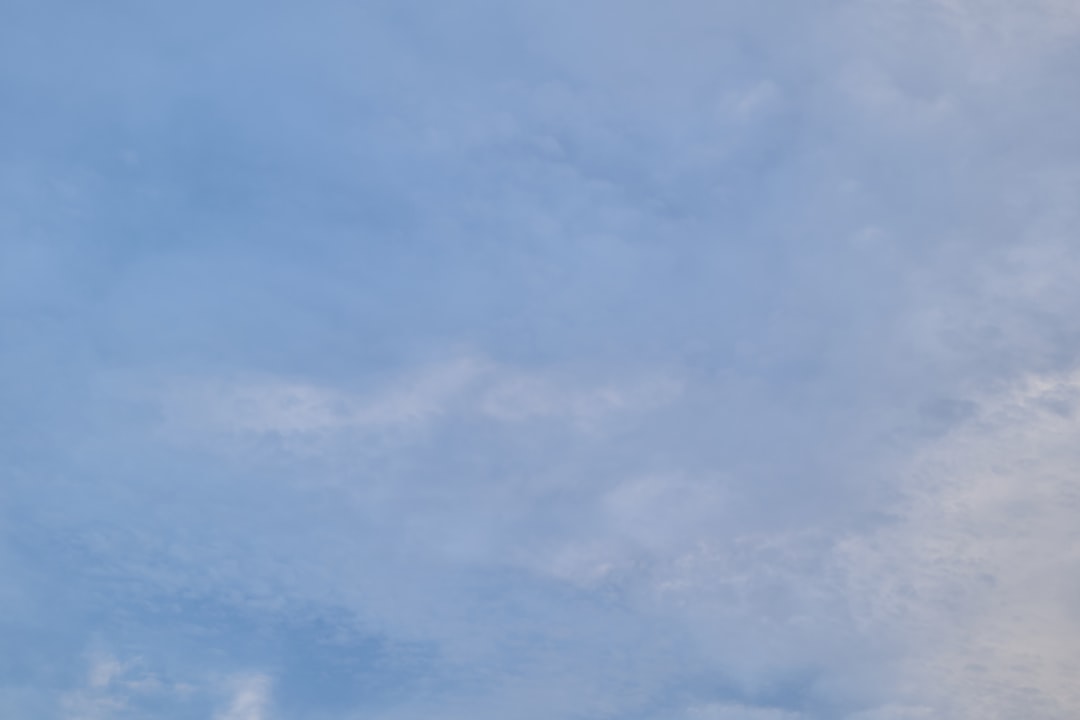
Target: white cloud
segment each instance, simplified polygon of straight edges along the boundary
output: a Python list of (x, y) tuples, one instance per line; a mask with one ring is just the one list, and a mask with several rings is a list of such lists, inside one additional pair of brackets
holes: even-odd
[(982, 400), (980, 413), (922, 452), (909, 468), (898, 522), (869, 536), (853, 538), (842, 545), (838, 556), (848, 567), (854, 618), (865, 632), (891, 638), (902, 654), (898, 690), (961, 719), (1060, 718), (1080, 715), (1080, 691), (1075, 680), (1080, 661), (1080, 503), (1080, 443), (1080, 374), (1032, 377)]
[(622, 382), (592, 385), (568, 381), (538, 373), (528, 373), (507, 369), (496, 374), (480, 394), (479, 410), (486, 416), (505, 421), (518, 421), (547, 418), (568, 421), (581, 430), (597, 429), (609, 418), (620, 414), (644, 412), (657, 408), (674, 400), (681, 390), (680, 383), (666, 376), (631, 378)]
[(226, 708), (215, 715), (215, 720), (266, 720), (270, 717), (269, 712), (271, 697), (271, 679), (267, 675), (259, 673), (234, 676), (229, 682), (231, 690), (231, 697)]
[(556, 375), (504, 366), (466, 354), (400, 374), (383, 382), (381, 387), (362, 392), (310, 382), (265, 376), (235, 380), (218, 379), (174, 381), (166, 392), (160, 394), (166, 431), (182, 436), (201, 435), (276, 434), (286, 438), (302, 438), (342, 432), (360, 435), (396, 431), (408, 433), (418, 432), (448, 416), (478, 416), (505, 423), (547, 419), (566, 423), (580, 431), (596, 430), (614, 416), (653, 410), (677, 398), (681, 385), (670, 377), (659, 375), (626, 378), (618, 382), (589, 383)]
[(934, 720), (943, 716), (930, 707), (920, 706), (889, 705), (859, 712), (849, 716), (846, 720)]
[(804, 720), (805, 716), (800, 713), (779, 709), (733, 704), (710, 704), (691, 708), (686, 715), (687, 720)]
[(1050, 50), (1048, 43), (1070, 39), (1080, 33), (1080, 8), (1070, 0), (1034, 0), (1023, 3), (1010, 2), (1010, 0), (933, 0), (932, 5), (940, 9), (953, 27), (970, 43), (992, 44), (993, 49), (1000, 57), (1009, 50), (1043, 51)]
[(315, 434), (345, 430), (420, 428), (445, 410), (452, 400), (472, 383), (482, 370), (482, 364), (470, 358), (456, 358), (392, 380), (386, 386), (368, 394), (359, 394), (305, 381), (263, 376), (232, 381), (216, 379), (175, 382), (163, 397), (163, 408), (170, 425), (181, 429), (204, 428), (214, 432), (295, 435)]
[(129, 706), (129, 694), (122, 685), (129, 670), (129, 666), (108, 653), (96, 652), (89, 657), (85, 685), (64, 694), (60, 699), (64, 720), (103, 720), (114, 717)]
[(113, 656), (106, 654), (98, 654), (91, 659), (88, 677), (88, 685), (93, 688), (102, 688), (107, 687), (126, 671), (126, 666)]
[(143, 703), (148, 700), (165, 698), (171, 701), (180, 700), (192, 694), (195, 688), (190, 684), (165, 681), (146, 667), (140, 658), (130, 658), (123, 660), (110, 653), (98, 650), (88, 655), (85, 681), (81, 686), (63, 693), (59, 700), (62, 716), (67, 720), (110, 720), (138, 716)]

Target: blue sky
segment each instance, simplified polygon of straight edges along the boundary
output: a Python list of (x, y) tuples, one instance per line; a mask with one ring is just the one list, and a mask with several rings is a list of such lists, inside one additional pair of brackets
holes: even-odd
[(1065, 720), (1080, 715), (1080, 205), (1080, 12), (1070, 0), (707, 1), (219, 2), (0, 0), (0, 691), (0, 716), (52, 720), (467, 720)]

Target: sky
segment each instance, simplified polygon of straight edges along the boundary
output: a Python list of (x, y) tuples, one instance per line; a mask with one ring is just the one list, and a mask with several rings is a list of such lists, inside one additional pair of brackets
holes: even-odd
[(1071, 0), (510, 0), (214, 0), (0, 0), (0, 717), (66, 720), (1070, 720), (1080, 715), (1080, 5)]

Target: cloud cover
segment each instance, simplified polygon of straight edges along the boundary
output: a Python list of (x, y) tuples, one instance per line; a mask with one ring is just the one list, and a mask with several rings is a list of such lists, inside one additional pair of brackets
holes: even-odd
[(1080, 143), (1076, 136), (1080, 17), (1067, 1), (885, 0), (845, 3), (628, 2), (146, 3), (0, 2), (0, 372), (0, 523), (0, 710), (16, 718), (603, 718), (725, 720), (1066, 719), (1080, 711), (1073, 679), (1080, 664), (1077, 455)]

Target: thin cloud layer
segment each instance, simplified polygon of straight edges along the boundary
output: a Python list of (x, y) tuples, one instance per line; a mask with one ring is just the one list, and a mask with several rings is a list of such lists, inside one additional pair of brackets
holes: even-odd
[(899, 523), (868, 536), (850, 540), (843, 552), (857, 584), (849, 594), (860, 603), (857, 618), (867, 628), (893, 627), (902, 640), (902, 682), (908, 694), (932, 698), (954, 718), (1068, 717), (1080, 710), (1080, 698), (1071, 677), (1080, 657), (1080, 619), (1073, 609), (1078, 575), (1076, 512), (1080, 509), (1080, 492), (1076, 480), (1076, 407), (1080, 389), (1075, 373), (1064, 377), (1030, 377), (985, 402), (977, 417), (922, 451), (910, 468)]
[(858, 3), (612, 2), (318, 3), (110, 3), (100, 8), (14, 0), (0, 6), (0, 373), (0, 573), (0, 715), (64, 720), (211, 717), (219, 720), (589, 718), (637, 720), (1066, 720), (1080, 714), (1077, 472), (1080, 143), (1076, 140), (1079, 13), (1066, 1), (884, 0)]

